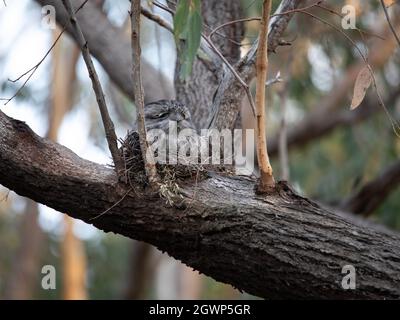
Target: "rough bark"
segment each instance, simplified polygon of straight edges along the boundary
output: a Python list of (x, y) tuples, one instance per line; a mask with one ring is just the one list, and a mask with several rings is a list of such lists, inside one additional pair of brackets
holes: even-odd
[[(265, 196), (255, 195), (254, 190), (254, 179), (246, 177), (222, 177), (216, 175), (202, 181), (188, 181), (182, 185), (183, 203), (174, 207), (167, 207), (164, 200), (153, 194), (140, 196), (132, 194), (119, 201), (126, 193), (127, 188), (117, 182), (117, 177), (112, 169), (80, 158), (67, 148), (35, 135), (27, 125), (0, 112), (0, 183), (21, 195), (29, 197), (59, 211), (73, 213), (73, 217), (81, 219), (105, 231), (110, 231), (150, 243), (199, 271), (255, 295), (267, 298), (400, 298), (400, 236), (328, 210), (294, 193), (284, 184), (279, 184), (275, 193)], [(357, 290), (342, 290), (342, 267), (348, 264), (354, 265), (357, 273)], [(108, 213), (95, 220), (89, 220), (108, 209)]]
[[(129, 66), (131, 65), (131, 49), (130, 40), (123, 31), (113, 26), (98, 6), (92, 1), (88, 1), (82, 9), (77, 14), (77, 19), (90, 48), (92, 54), (101, 64), (113, 82), (129, 97), (134, 100), (132, 89), (133, 85)], [(151, 99), (158, 100), (164, 98), (166, 99), (173, 98), (173, 96), (164, 96), (164, 94), (173, 94), (172, 84), (165, 76), (161, 74), (152, 66), (144, 60), (142, 63), (142, 71), (145, 76), (143, 80), (144, 91), (151, 93)], [(60, 26), (67, 25), (67, 32), (74, 38), (75, 36), (72, 28), (68, 23), (69, 17), (61, 1), (55, 0), (34, 0), (41, 5), (51, 5), (55, 7), (57, 21)], [(83, 2), (79, 0), (71, 0), (75, 9)], [(163, 86), (167, 86), (167, 91), (159, 90)], [(149, 102), (146, 95), (145, 102)]]
[[(175, 75), (175, 84), (177, 99), (186, 105), (190, 111), (194, 122), (197, 128), (206, 128), (208, 115), (212, 104), (213, 96), (221, 80), (223, 68), (220, 60), (219, 63), (219, 70), (210, 69), (210, 64), (206, 64), (201, 60), (196, 58), (193, 65), (193, 69), (189, 79), (183, 80), (179, 77), (180, 71), (179, 58), (177, 61)], [(240, 1), (236, 0), (206, 0), (201, 2), (202, 8), (202, 15), (204, 26), (204, 34), (209, 34), (212, 29), (226, 22), (236, 20), (241, 18), (242, 13)], [(244, 34), (244, 27), (243, 23), (232, 24), (220, 31), (224, 36), (216, 34), (212, 40), (229, 62), (234, 63), (240, 59), (240, 46), (232, 41), (240, 42)]]
[[(246, 95), (243, 87), (240, 83), (229, 70), (225, 70), (223, 77), (214, 97), (209, 118), (207, 122), (209, 127), (216, 128), (220, 130), (227, 128), (233, 129), (240, 110), (242, 98)], [(275, 52), (279, 44), (284, 31), (293, 15), (294, 14), (286, 14), (272, 17), (269, 24), (268, 41), (268, 48), (269, 52)], [(256, 73), (255, 64), (258, 41), (255, 41), (248, 53), (238, 62), (236, 63), (235, 67), (242, 80), (248, 83), (254, 78)], [(283, 0), (275, 13), (282, 13), (292, 10), (300, 6), (303, 0)]]

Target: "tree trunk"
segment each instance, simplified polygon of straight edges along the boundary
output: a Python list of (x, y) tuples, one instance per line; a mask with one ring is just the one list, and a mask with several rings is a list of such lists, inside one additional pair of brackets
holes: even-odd
[[(221, 80), (223, 72), (223, 66), (221, 61), (219, 65), (219, 70), (213, 70), (203, 61), (196, 57), (193, 66), (192, 72), (188, 79), (184, 80), (180, 79), (180, 69), (179, 58), (177, 58), (175, 74), (175, 82), (176, 96), (177, 100), (185, 104), (191, 113), (194, 123), (198, 129), (202, 129), (207, 128), (207, 121), (214, 94)], [(206, 0), (201, 2), (202, 6), (202, 14), (204, 26), (204, 33), (209, 34), (212, 29), (226, 22), (236, 20), (240, 18), (242, 13), (240, 1), (236, 0)], [(215, 35), (212, 39), (222, 53), (231, 64), (240, 59), (240, 46), (236, 43), (240, 43), (244, 34), (244, 27), (243, 23), (236, 23), (228, 26)]]
[(20, 229), (20, 243), (13, 262), (12, 272), (6, 282), (5, 289), (4, 299), (9, 300), (16, 300), (32, 299), (36, 288), (36, 283), (39, 278), (41, 268), (40, 267), (40, 263), (43, 244), (45, 236), (38, 223), (38, 218), (39, 212), (37, 203), (27, 198), (24, 215), (22, 218)]

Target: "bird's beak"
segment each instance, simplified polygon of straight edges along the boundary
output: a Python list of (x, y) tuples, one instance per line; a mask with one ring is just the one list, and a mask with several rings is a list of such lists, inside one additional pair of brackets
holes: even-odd
[(181, 123), (181, 129), (186, 128), (184, 129), (188, 128), (192, 129), (196, 131), (196, 129), (194, 125), (189, 121), (185, 120), (182, 120)]

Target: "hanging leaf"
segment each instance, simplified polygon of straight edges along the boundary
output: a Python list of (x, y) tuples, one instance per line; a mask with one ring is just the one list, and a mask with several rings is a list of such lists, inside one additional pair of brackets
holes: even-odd
[(188, 25), (189, 11), (189, 4), (190, 0), (182, 0), (180, 1), (179, 1), (173, 21), (174, 33), (175, 41), (179, 46), (179, 40), (183, 38), (185, 33), (185, 29), (186, 29)]
[(373, 80), (370, 69), (366, 66), (362, 68), (357, 77), (355, 83), (353, 94), (353, 96), (350, 109), (353, 110), (357, 108), (360, 105), (364, 98), (366, 94), (367, 89), (369, 88)]
[(174, 19), (174, 34), (178, 52), (178, 56), (181, 64), (180, 75), (181, 79), (187, 79), (192, 71), (192, 66), (200, 45), (202, 25), (201, 12), (201, 4), (200, 0), (181, 0), (178, 5)]
[(394, 3), (395, 5), (395, 0), (385, 0), (383, 1), (386, 8), (387, 8), (393, 5)]
[(201, 35), (201, 31), (202, 23), (200, 14), (195, 10), (190, 16), (189, 20), (189, 24), (188, 33), (186, 39), (187, 42), (186, 47), (187, 49), (186, 56), (184, 59), (185, 66), (182, 70), (181, 76), (185, 79), (189, 76), (192, 70), (192, 66), (198, 50), (200, 45)]

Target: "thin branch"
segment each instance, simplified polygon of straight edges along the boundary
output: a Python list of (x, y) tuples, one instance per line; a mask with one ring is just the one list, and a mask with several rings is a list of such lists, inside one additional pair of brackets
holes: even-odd
[(70, 22), (76, 35), (76, 40), (82, 51), (82, 54), (92, 82), (93, 89), (95, 93), (104, 127), (106, 139), (108, 143), (108, 145), (117, 173), (122, 172), (124, 167), (122, 159), (118, 150), (117, 137), (114, 129), (114, 125), (110, 117), (107, 107), (102, 87), (100, 82), (92, 60), (90, 54), (89, 48), (81, 29), (79, 25), (70, 0), (62, 0), (63, 4), (67, 11), (70, 17)]
[(371, 66), (369, 63), (367, 58), (357, 44), (343, 31), (336, 26), (329, 22), (309, 12), (305, 11), (297, 11), (303, 14), (310, 16), (315, 19), (329, 26), (341, 34), (352, 44), (363, 60), (365, 62), (373, 80), (373, 84), (376, 94), (378, 98), (379, 104), (385, 112), (391, 124), (393, 131), (398, 138), (400, 138), (400, 126), (398, 122), (393, 118), (385, 104), (378, 88), (375, 75)]
[[(210, 46), (207, 42), (205, 37), (202, 33), (202, 36), (200, 44), (200, 48), (210, 57), (210, 61), (206, 60), (198, 55), (198, 59), (202, 61), (207, 64), (211, 61), (214, 65), (214, 68), (218, 68), (220, 64), (216, 62), (220, 60), (220, 58), (216, 56), (215, 51), (211, 50)], [(173, 26), (171, 25), (161, 17), (155, 14), (143, 7), (141, 7), (141, 12), (147, 19), (151, 20), (172, 33), (173, 33)], [(160, 4), (158, 6), (162, 9), (167, 11), (172, 15), (176, 14), (173, 10)], [(236, 42), (230, 39), (229, 39), (231, 42)], [(155, 2), (153, 4), (157, 5)]]
[(262, 18), (260, 26), (260, 33), (256, 61), (256, 68), (257, 72), (256, 79), (256, 94), (255, 98), (256, 106), (256, 124), (257, 150), (257, 155), (260, 172), (260, 179), (257, 187), (257, 191), (263, 193), (267, 192), (272, 187), (275, 185), (272, 168), (269, 159), (267, 150), (266, 131), (266, 101), (265, 96), (268, 65), (268, 34), (269, 20), (271, 8), (271, 0), (264, 0), (262, 11)]
[[(212, 30), (208, 36), (211, 38), (213, 34), (217, 32), (222, 28), (223, 28), (232, 24), (244, 22), (253, 21), (258, 20), (259, 21), (263, 18), (259, 17), (250, 17), (248, 18), (243, 18), (235, 20), (229, 21), (216, 27)], [(290, 14), (315, 7), (320, 6), (320, 5), (323, 1), (324, 0), (319, 0), (319, 1), (315, 3), (305, 7), (297, 9), (288, 10), (279, 14), (280, 15), (285, 15)], [(277, 16), (278, 14), (274, 14), (269, 17), (272, 17)]]
[(97, 219), (101, 217), (120, 204), (133, 189), (132, 187), (130, 188), (129, 188), (123, 196), (110, 207), (109, 208), (105, 210), (101, 213), (89, 219), (90, 222)]
[(155, 190), (157, 189), (157, 184), (159, 180), (151, 147), (148, 145), (144, 114), (144, 98), (141, 74), (141, 66), (140, 27), (140, 17), (141, 9), (139, 0), (131, 1), (131, 10), (130, 14), (131, 20), (131, 34), (132, 56), (132, 78), (134, 85), (134, 93), (136, 105), (137, 123), (140, 145), (145, 168), (146, 174), (148, 178), (150, 186)]
[[(255, 107), (254, 100), (251, 94), (250, 89), (248, 85), (240, 76), (236, 71), (234, 67), (230, 64), (224, 56), (215, 45), (210, 37), (219, 30), (214, 30), (207, 36), (202, 33), (201, 36), (213, 51), (218, 57), (228, 68), (243, 87), (245, 91), (251, 107), (252, 109), (253, 115), (255, 115)], [(156, 17), (150, 12), (143, 13), (147, 9), (142, 9), (142, 14), (169, 30), (171, 29), (166, 26), (168, 25), (157, 17)], [(174, 15), (175, 11), (161, 4), (154, 0), (153, 4), (166, 11)], [(240, 22), (237, 19), (236, 22)]]
[(213, 35), (219, 31), (221, 29), (232, 24), (238, 23), (251, 21), (258, 20), (258, 21), (261, 20), (261, 17), (248, 17), (250, 18), (245, 18), (229, 21), (218, 26), (211, 30), (211, 31), (208, 35), (209, 38), (211, 39)]
[[(26, 85), (36, 71), (50, 53), (57, 43), (66, 29), (66, 23), (62, 28), (61, 32), (60, 33), (56, 38), (51, 46), (40, 61), (38, 63), (15, 79), (14, 80), (10, 79), (7, 80), (14, 83), (15, 83), (29, 73), (30, 73), (26, 80), (24, 82), (14, 94), (12, 97), (8, 98), (0, 98), (0, 100), (7, 101), (3, 104), (6, 105), (17, 96)], [(75, 14), (81, 10), (87, 2), (89, 0), (85, 0), (75, 11)]]
[[(317, 4), (316, 7), (333, 14), (341, 18), (343, 18), (345, 15), (333, 9), (323, 5), (319, 4)], [(385, 38), (377, 34), (367, 31), (363, 30), (359, 28), (355, 27), (354, 30), (357, 30), (361, 35), (364, 34), (370, 36), (376, 37), (382, 40), (386, 40)]]
[(230, 64), (221, 52), (217, 48), (209, 37), (202, 35), (202, 36), (217, 55), (228, 68), (239, 82), (241, 84), (245, 91), (251, 107), (254, 116), (256, 114), (255, 105), (253, 98), (251, 94), (250, 89), (248, 85), (240, 76), (236, 71), (234, 67)]
[(175, 13), (173, 9), (169, 8), (169, 7), (162, 4), (157, 1), (153, 1), (153, 5), (154, 5), (168, 12), (172, 15), (176, 14)]
[(394, 27), (391, 22), (387, 9), (383, 0), (381, 0), (381, 4), (387, 21), (390, 28), (396, 40), (400, 47), (400, 40), (398, 36)]
[(141, 7), (141, 14), (142, 14), (147, 18), (155, 22), (162, 27), (173, 33), (173, 27), (166, 21), (161, 17), (153, 13), (147, 9), (143, 7)]
[(0, 98), (0, 100), (4, 100), (7, 101), (3, 104), (6, 105), (18, 95), (26, 85), (31, 78), (37, 70), (39, 67), (50, 53), (57, 43), (58, 41), (61, 37), (65, 30), (65, 26), (59, 34), (51, 46), (40, 61), (34, 66), (22, 74), (17, 78), (13, 80), (12, 79), (8, 79), (8, 81), (15, 83), (16, 82), (29, 73), (31, 73), (29, 75), (23, 83), (15, 93), (9, 98)]
[(274, 84), (278, 83), (283, 82), (283, 80), (281, 76), (280, 71), (278, 71), (274, 77), (275, 78), (272, 78), (266, 81), (265, 86), (266, 84), (266, 87), (272, 86)]

